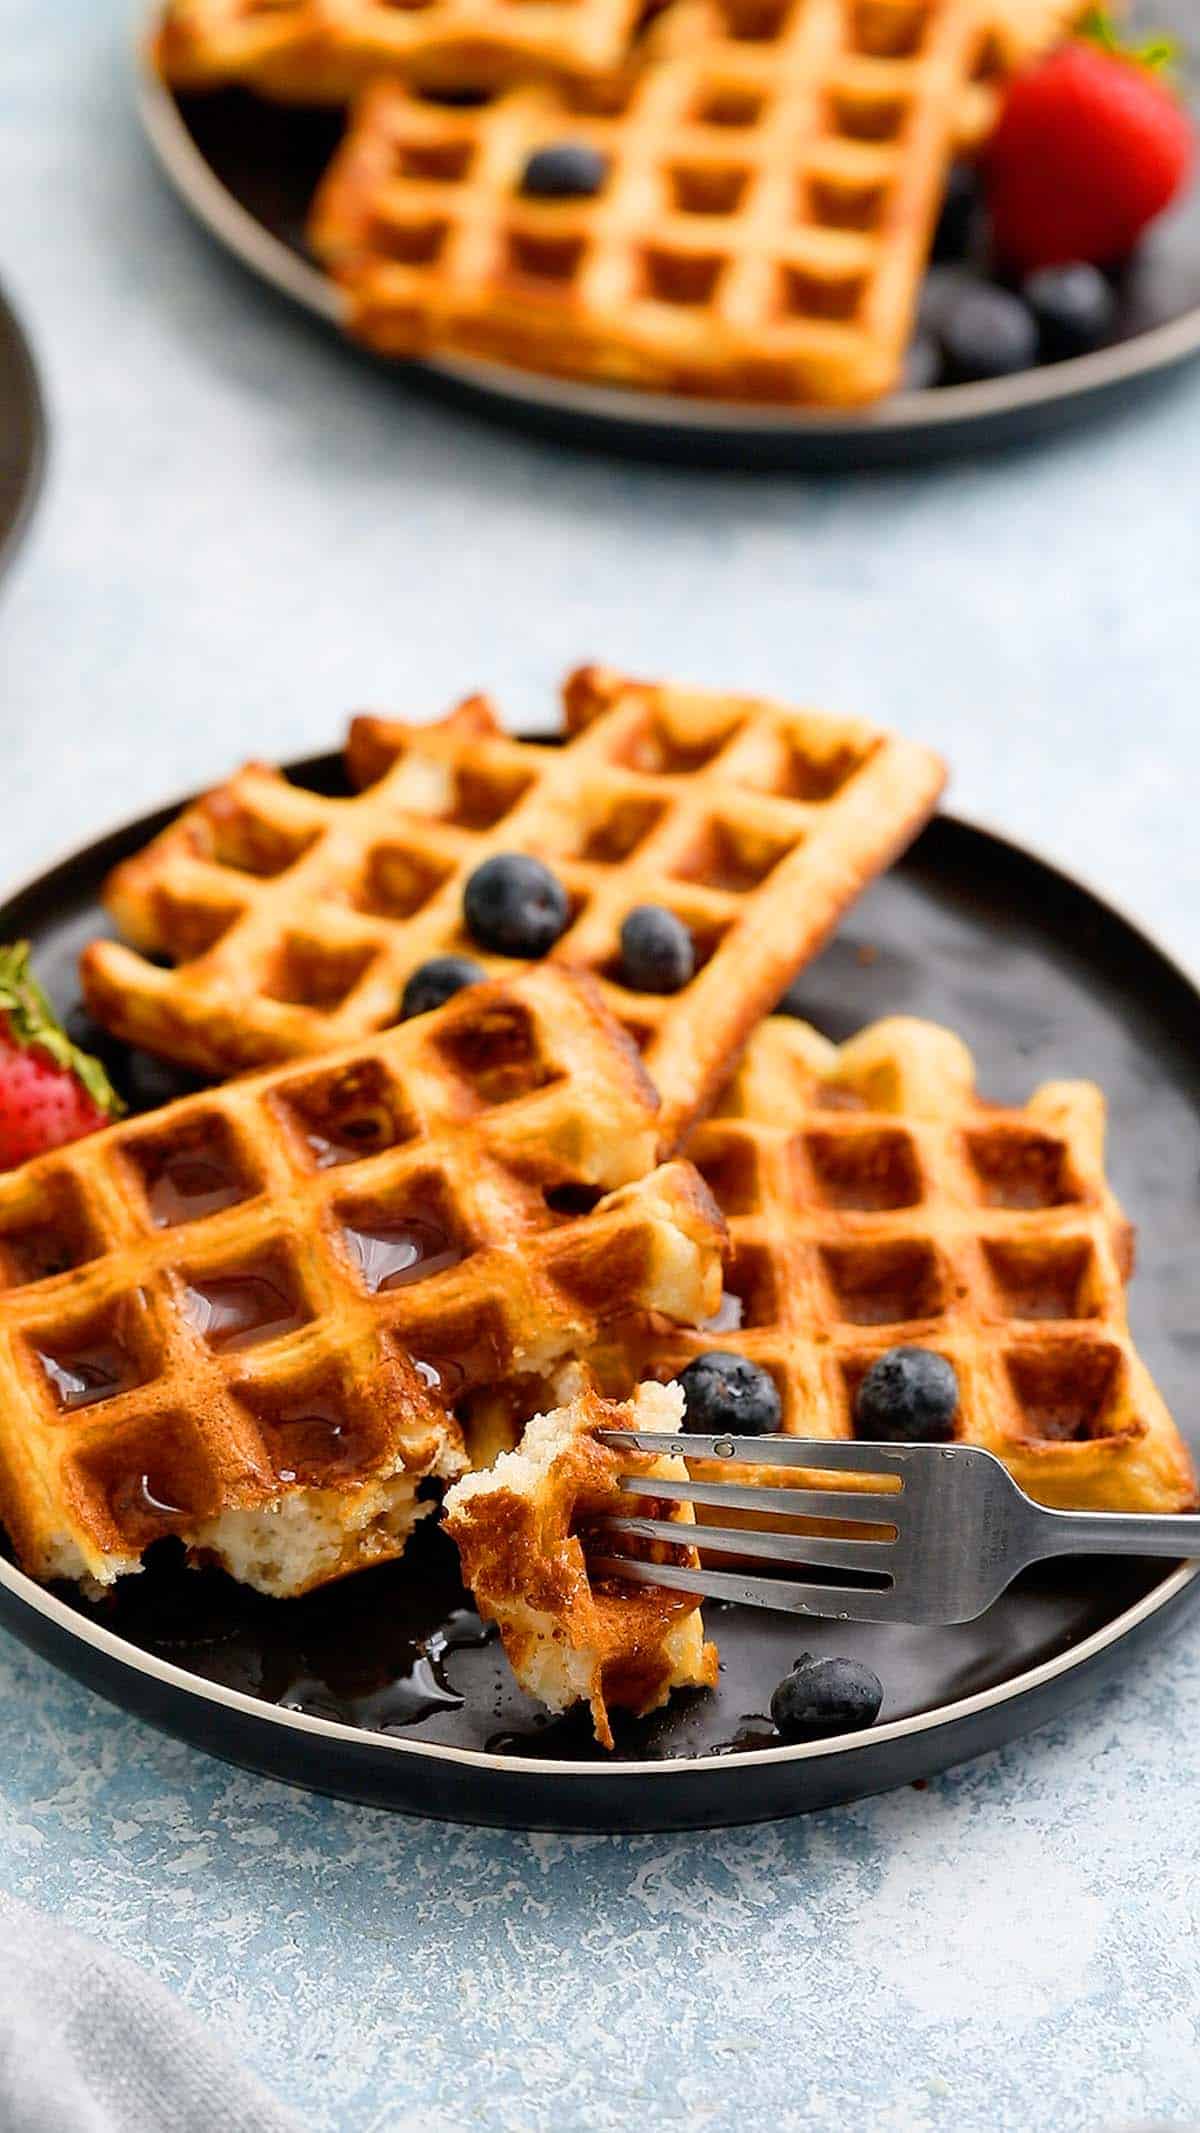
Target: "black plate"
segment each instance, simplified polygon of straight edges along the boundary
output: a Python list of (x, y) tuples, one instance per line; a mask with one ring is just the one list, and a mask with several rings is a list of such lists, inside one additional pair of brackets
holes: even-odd
[[(724, 1667), (716, 1693), (682, 1695), (649, 1720), (619, 1720), (617, 1753), (605, 1756), (578, 1715), (551, 1722), (515, 1689), (497, 1644), (485, 1639), (456, 1578), (452, 1547), (436, 1529), (423, 1529), (405, 1559), (298, 1602), (266, 1602), (218, 1574), (183, 1571), (166, 1544), (145, 1574), (96, 1607), (41, 1589), (0, 1559), (0, 1618), (29, 1644), (116, 1702), (205, 1748), (302, 1785), (452, 1819), (562, 1828), (627, 1829), (734, 1823), (820, 1807), (924, 1776), (1041, 1724), (1177, 1620), (1200, 1595), (1200, 1575), (1136, 1562), (1070, 1565), (1023, 1579), (981, 1623), (942, 1630), (811, 1624), (728, 1607), (711, 1613)], [(983, 831), (940, 816), (901, 865), (870, 892), (802, 985), (804, 1012), (837, 1040), (878, 1015), (905, 1010), (956, 1026), (976, 1051), (986, 1094), (1020, 1101), (1037, 1081), (1078, 1071), (1098, 1079), (1111, 1099), (1114, 1183), (1143, 1228), (1133, 1323), (1148, 1362), (1177, 1413), (1194, 1416), (1197, 1350), (1192, 1279), (1200, 1172), (1200, 993), (1161, 953), (1094, 896), (1035, 858)], [(105, 871), (168, 820), (166, 812), (117, 833), (45, 874), (0, 910), (0, 938), (32, 937), (39, 969), (63, 1010), (73, 1007), (77, 951), (101, 926), (94, 898)], [(886, 1683), (882, 1722), (867, 1735), (802, 1749), (770, 1747), (769, 1692), (801, 1647), (864, 1654)], [(108, 1059), (135, 1106), (163, 1101), (179, 1084), (167, 1069), (110, 1044)], [(324, 790), (340, 790), (337, 758), (300, 764), (293, 775)]]
[(45, 422), (43, 404), (32, 356), (20, 323), (4, 296), (0, 293), (0, 571), (10, 562), (30, 517), (41, 482), (45, 453)]
[[(1120, 286), (1117, 339), (1101, 352), (997, 381), (898, 394), (868, 411), (846, 414), (709, 402), (555, 379), (479, 359), (448, 357), (402, 368), (411, 381), (530, 431), (572, 443), (656, 458), (735, 467), (848, 469), (993, 448), (1039, 436), (1125, 405), (1200, 350), (1200, 187), (1153, 232)], [(309, 201), (342, 132), (340, 114), (285, 107), (236, 91), (176, 99), (142, 59), (141, 111), (147, 132), (169, 178), (201, 222), (254, 272), (317, 316), (337, 325), (341, 306), (338, 292), (311, 260), (303, 235)], [(1174, 13), (1187, 28), (1184, 0), (1158, 7), (1155, 23)]]

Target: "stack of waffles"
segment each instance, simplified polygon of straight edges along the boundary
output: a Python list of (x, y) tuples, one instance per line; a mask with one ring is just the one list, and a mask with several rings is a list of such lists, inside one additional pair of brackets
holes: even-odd
[(1007, 77), (1066, 33), (1084, 10), (1079, 0), (649, 0), (269, 0), (169, 0), (154, 49), (162, 72), (184, 91), (239, 83), (269, 97), (349, 106), (346, 134), (312, 207), (310, 242), (342, 289), (348, 329), (388, 355), (468, 354), (574, 378), (745, 401), (863, 406), (898, 383), (951, 160), (985, 145)]
[[(617, 1495), (617, 1470), (677, 1474), (679, 1467), (604, 1450), (598, 1428), (678, 1428), (687, 1363), (715, 1348), (750, 1360), (775, 1383), (784, 1432), (817, 1439), (854, 1435), (856, 1389), (875, 1358), (896, 1344), (931, 1347), (952, 1361), (960, 1390), (955, 1435), (1001, 1456), (1028, 1492), (1051, 1505), (1178, 1510), (1195, 1499), (1185, 1447), (1131, 1342), (1124, 1305), (1132, 1236), (1104, 1177), (1102, 1096), (1083, 1082), (1044, 1086), (1019, 1110), (984, 1103), (965, 1047), (948, 1030), (893, 1018), (840, 1047), (771, 1010), (868, 885), (916, 836), (937, 802), (944, 771), (929, 751), (869, 725), (741, 696), (642, 683), (593, 667), (568, 678), (562, 744), (514, 741), (479, 697), (432, 725), (359, 718), (348, 735), (344, 796), (331, 797), (252, 765), (195, 803), (112, 874), (105, 897), (120, 938), (93, 941), (81, 961), (86, 1005), (111, 1036), (200, 1073), (208, 1085), (156, 1112), (122, 1121), (0, 1177), (0, 1511), (22, 1564), (35, 1576), (107, 1587), (164, 1540), (272, 1595), (291, 1595), (400, 1555), (415, 1521), (440, 1503), (481, 1610), (499, 1621), (520, 1679), (555, 1707), (585, 1697), (607, 1741), (610, 1706), (650, 1709), (677, 1687), (712, 1685), (717, 1660), (690, 1600), (590, 1580), (581, 1532)], [(466, 892), (481, 866), (516, 856), (551, 870), (564, 898), (559, 937), (537, 958), (482, 946)], [(663, 992), (625, 954), (624, 920), (650, 904), (691, 939), (691, 973)], [(433, 961), (467, 954), (479, 968), (443, 1005), (412, 1013), (410, 981)], [(680, 1541), (658, 1558), (694, 1564), (697, 1530), (679, 1505)]]

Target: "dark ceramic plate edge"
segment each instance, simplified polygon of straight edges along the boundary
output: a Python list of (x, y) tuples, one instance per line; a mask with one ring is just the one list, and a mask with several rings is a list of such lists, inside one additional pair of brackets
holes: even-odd
[(21, 318), (9, 298), (0, 291), (0, 336), (3, 340), (3, 368), (11, 378), (19, 399), (17, 449), (8, 467), (0, 472), (0, 574), (10, 566), (28, 530), (44, 479), (47, 454), (47, 421), (44, 397), (30, 342)]
[[(503, 417), (526, 429), (580, 444), (716, 464), (849, 469), (1026, 441), (1132, 399), (1200, 352), (1200, 304), (1106, 349), (1004, 379), (898, 394), (855, 417), (686, 399), (545, 377), (481, 359), (449, 358), (390, 366), (444, 396)], [(259, 278), (329, 325), (339, 326), (342, 307), (337, 287), (236, 199), (193, 141), (176, 98), (154, 70), (144, 30), (137, 43), (138, 107), (145, 133), (169, 182), (209, 233)]]
[[(115, 1704), (198, 1747), (293, 1785), (414, 1813), (479, 1824), (569, 1830), (661, 1830), (734, 1825), (820, 1809), (921, 1779), (1007, 1742), (1057, 1717), (1128, 1662), (1137, 1650), (1182, 1621), (1200, 1600), (1200, 1566), (1181, 1565), (1158, 1580), (1144, 1596), (1069, 1649), (971, 1696), (838, 1740), (695, 1757), (607, 1764), (498, 1754), (419, 1739), (380, 1734), (272, 1704), (206, 1679), (117, 1636), (0, 1558), (0, 1619), (22, 1642)], [(1182, 988), (1200, 1007), (1200, 995), (1190, 976), (1132, 921), (1088, 886), (1016, 842), (956, 816), (940, 814), (924, 837), (983, 843), (994, 857), (1038, 868), (1066, 893), (1087, 900), (1129, 953), (1146, 958), (1152, 983)], [(19, 931), (41, 906), (71, 894), (82, 872), (91, 876), (143, 842), (178, 812), (178, 802), (111, 830), (34, 874), (2, 900), (0, 925)], [(320, 784), (339, 759), (322, 754), (287, 766), (290, 775)]]
[[(1140, 1601), (1069, 1651), (1008, 1682), (934, 1711), (828, 1742), (763, 1749), (703, 1758), (613, 1764), (505, 1757), (441, 1744), (385, 1736), (271, 1705), (198, 1677), (117, 1637), (0, 1560), (0, 1619), (27, 1645), (118, 1706), (199, 1748), (295, 1786), (421, 1815), (492, 1826), (604, 1831), (637, 1831), (736, 1825), (818, 1810), (931, 1776), (1049, 1723), (1126, 1664), (1145, 1643), (1181, 1624), (1200, 1598), (1199, 1569), (1180, 1565)], [(1020, 1699), (1020, 1721), (1013, 1725), (1009, 1706)]]

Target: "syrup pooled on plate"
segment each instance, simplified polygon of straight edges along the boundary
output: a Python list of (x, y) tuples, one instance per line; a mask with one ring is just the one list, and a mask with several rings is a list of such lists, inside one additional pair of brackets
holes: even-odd
[(299, 1677), (279, 1699), (281, 1707), (385, 1733), (404, 1730), (442, 1712), (457, 1712), (463, 1708), (464, 1696), (452, 1686), (446, 1672), (446, 1660), (457, 1650), (480, 1648), (496, 1640), (495, 1626), (483, 1623), (470, 1605), (452, 1609), (440, 1625), (412, 1642), (405, 1652), (394, 1657), (394, 1673), (376, 1688), (343, 1686), (339, 1693), (319, 1677)]

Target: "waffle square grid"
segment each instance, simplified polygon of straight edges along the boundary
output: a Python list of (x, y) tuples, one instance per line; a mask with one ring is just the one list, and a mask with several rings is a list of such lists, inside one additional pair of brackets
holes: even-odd
[[(430, 955), (466, 951), (499, 976), (523, 966), (481, 953), (464, 932), (461, 891), (469, 874), (493, 852), (532, 851), (555, 868), (572, 902), (573, 918), (553, 957), (596, 974), (610, 1008), (635, 1037), (662, 1100), (661, 1145), (668, 1150), (720, 1086), (741, 1044), (863, 889), (913, 837), (933, 808), (945, 771), (932, 753), (868, 726), (723, 693), (634, 683), (600, 669), (583, 669), (566, 684), (567, 746), (522, 743), (506, 737), (485, 699), (472, 699), (436, 726), (357, 720), (347, 757), (360, 797), (333, 801), (289, 785), (277, 772), (252, 767), (194, 805), (111, 877), (104, 897), (131, 949), (97, 941), (82, 958), (84, 992), (96, 1017), (128, 1041), (217, 1076), (270, 1059), (316, 1053), (394, 1022), (407, 976)], [(636, 904), (663, 903), (691, 929), (699, 967), (691, 983), (670, 997), (631, 990), (618, 976), (620, 922)]]
[(495, 90), (508, 84), (546, 78), (584, 81), (612, 74), (623, 64), (633, 42), (641, 11), (637, 0), (266, 0), (170, 0), (154, 45), (156, 63), (166, 78), (185, 91), (240, 84), (283, 101), (341, 104), (373, 78), (396, 75), (425, 90)]
[(281, 1558), (302, 1516), (324, 1520), (328, 1540), (307, 1563), (306, 1584), (399, 1552), (415, 1515), (417, 1482), (461, 1471), (465, 1453), (448, 1406), (473, 1388), (588, 1353), (589, 1342), (636, 1304), (700, 1317), (718, 1292), (722, 1225), (694, 1171), (681, 1162), (654, 1172), (654, 1098), (634, 1056), (584, 979), (544, 967), (503, 986), (477, 987), (441, 1011), (322, 1062), (242, 1079), (85, 1138), (0, 1179), (0, 1515), (33, 1574), (111, 1578), (133, 1568), (150, 1542), (173, 1533), (269, 1591), (303, 1590)]
[(856, 1390), (875, 1356), (898, 1344), (931, 1346), (953, 1361), (961, 1389), (959, 1436), (998, 1455), (1032, 1497), (1058, 1508), (1169, 1512), (1192, 1507), (1197, 1491), (1188, 1452), (1129, 1335), (1124, 1287), (1132, 1266), (1132, 1233), (1104, 1177), (1104, 1100), (1093, 1084), (1047, 1083), (1022, 1108), (995, 1108), (977, 1099), (971, 1055), (949, 1031), (901, 1017), (877, 1023), (839, 1049), (803, 1024), (777, 1017), (762, 1026), (714, 1115), (696, 1130), (687, 1148), (725, 1214), (733, 1242), (723, 1312), (708, 1331), (670, 1333), (651, 1345), (652, 1374), (665, 1379), (713, 1347), (744, 1353), (770, 1371), (780, 1389), (786, 1433), (849, 1438)]
[[(347, 293), (349, 328), (385, 354), (467, 353), (576, 377), (741, 400), (863, 405), (892, 388), (899, 375), (965, 96), (975, 72), (984, 34), (976, 10), (955, 0), (850, 6), (843, 0), (728, 0), (721, 36), (674, 35), (670, 19), (659, 45), (668, 55), (632, 72), (604, 109), (592, 92), (521, 90), (475, 110), (429, 106), (387, 81), (369, 89), (319, 191), (309, 231), (316, 250)], [(530, 154), (563, 138), (589, 142), (606, 162), (607, 178), (594, 198), (527, 199), (520, 184)]]

